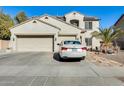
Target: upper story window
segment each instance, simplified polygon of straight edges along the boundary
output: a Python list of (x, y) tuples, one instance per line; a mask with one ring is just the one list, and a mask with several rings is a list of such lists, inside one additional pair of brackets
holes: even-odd
[(79, 20), (70, 20), (70, 23), (76, 26), (79, 26)]
[(92, 28), (93, 25), (92, 22), (87, 22), (89, 21), (85, 22), (85, 29), (92, 30), (93, 26)]

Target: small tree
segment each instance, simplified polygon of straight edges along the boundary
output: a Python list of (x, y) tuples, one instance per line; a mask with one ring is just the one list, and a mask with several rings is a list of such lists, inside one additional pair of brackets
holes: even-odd
[(14, 23), (12, 19), (9, 15), (3, 13), (3, 11), (0, 11), (0, 39), (9, 40), (10, 38), (11, 32), (10, 34), (9, 28), (13, 26), (14, 24)]
[(16, 22), (19, 23), (26, 21), (28, 18), (25, 13), (26, 12), (19, 12), (15, 17)]
[(114, 41), (124, 35), (124, 32), (122, 30), (118, 29), (114, 28), (116, 27), (111, 27), (109, 28), (103, 28), (105, 29), (100, 28), (98, 33), (98, 31), (96, 31), (92, 33), (92, 37), (95, 37), (101, 39), (103, 43), (102, 46), (102, 47), (105, 51), (105, 54), (110, 46), (111, 48), (113, 44), (111, 43)]

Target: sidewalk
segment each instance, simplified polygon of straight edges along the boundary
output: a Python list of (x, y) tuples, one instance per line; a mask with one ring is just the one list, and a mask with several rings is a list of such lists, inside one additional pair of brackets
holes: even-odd
[(4, 50), (0, 50), (0, 55), (3, 55), (13, 53), (10, 51)]

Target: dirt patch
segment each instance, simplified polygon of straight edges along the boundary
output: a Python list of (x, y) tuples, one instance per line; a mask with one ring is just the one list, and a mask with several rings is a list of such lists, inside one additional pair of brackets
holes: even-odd
[(99, 56), (112, 60), (116, 61), (120, 63), (124, 64), (124, 50), (120, 50), (118, 53), (112, 54), (106, 54), (100, 53), (100, 55)]
[(124, 66), (124, 64), (118, 62), (110, 59), (104, 58), (106, 57), (102, 57), (98, 55), (97, 55), (93, 52), (89, 52), (88, 55), (88, 57), (91, 61), (92, 62), (97, 65), (102, 66)]

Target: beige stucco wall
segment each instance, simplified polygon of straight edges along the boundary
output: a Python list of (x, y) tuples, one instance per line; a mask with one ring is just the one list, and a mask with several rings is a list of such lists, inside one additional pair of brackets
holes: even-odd
[(100, 43), (101, 39), (96, 39), (95, 36), (92, 40), (92, 49), (96, 49), (97, 46), (99, 50), (100, 48)]
[[(17, 26), (18, 27), (13, 28), (10, 30), (12, 35), (11, 34), (11, 39), (10, 46), (12, 49), (13, 50), (17, 51), (16, 50), (16, 46), (17, 36), (15, 35), (53, 35), (54, 37), (54, 41), (56, 37), (57, 39), (58, 37), (58, 35), (59, 29), (56, 28), (48, 25), (40, 22), (38, 20), (37, 23), (33, 23), (34, 20), (33, 20), (31, 21), (30, 21), (21, 25)], [(56, 51), (57, 47), (56, 49), (57, 45), (57, 43), (55, 40), (54, 44), (55, 48)]]
[(27, 22), (26, 22), (23, 24), (11, 29), (11, 32), (14, 34), (25, 34), (23, 35), (28, 34), (46, 34), (44, 33), (52, 34), (56, 33), (58, 30), (59, 32), (59, 30), (53, 27), (41, 22), (35, 20), (37, 23), (33, 23), (34, 20), (31, 21)]
[[(85, 34), (84, 32), (84, 37), (87, 38), (91, 38), (92, 37), (91, 33), (95, 31), (98, 31), (99, 33), (99, 21), (93, 21), (93, 29), (91, 30), (87, 30)], [(90, 47), (88, 48), (92, 47), (94, 50), (95, 48), (96, 47), (100, 48), (100, 42), (101, 40), (94, 37), (92, 40), (92, 46), (88, 46)]]
[[(79, 27), (87, 31), (84, 34), (82, 34), (82, 42), (83, 44), (86, 45), (86, 43), (85, 43), (85, 38), (91, 38), (92, 36), (91, 33), (95, 31), (99, 31), (99, 21), (90, 21), (90, 22), (92, 22), (92, 25), (93, 27), (92, 30), (87, 30), (87, 29), (85, 29), (85, 23), (86, 21), (83, 21), (84, 18), (84, 15), (77, 12), (71, 12), (71, 13), (67, 14), (65, 16), (66, 17), (66, 21), (67, 23), (70, 23), (70, 20), (76, 19), (79, 20)], [(95, 49), (96, 45), (97, 47), (100, 47), (100, 39), (96, 39), (96, 38), (94, 38), (92, 39), (92, 46), (89, 46), (89, 49), (91, 47)], [(75, 15), (73, 13), (75, 13)], [(89, 22), (89, 21), (88, 21)]]
[[(41, 17), (40, 20), (42, 20), (49, 23), (54, 25), (60, 28), (61, 28), (61, 29), (58, 34), (61, 35), (76, 35), (76, 38), (80, 39), (80, 35), (81, 29), (79, 29), (70, 25), (65, 23), (61, 21), (59, 21), (54, 18), (50, 17), (46, 15), (46, 16)], [(48, 17), (48, 19), (45, 19), (45, 17)], [(58, 42), (59, 42), (59, 41), (58, 40)]]
[(69, 34), (67, 33), (72, 34), (76, 34), (80, 33), (81, 30), (74, 27), (65, 23), (61, 21), (59, 21), (53, 18), (48, 16), (50, 18), (46, 19), (44, 18), (47, 16), (44, 16), (39, 19), (42, 20), (46, 22), (54, 25), (60, 28), (61, 28), (61, 32), (65, 33)]
[(84, 20), (84, 15), (79, 13), (75, 12), (75, 16), (73, 13), (74, 12), (70, 13), (65, 15), (66, 21), (68, 23), (70, 23), (70, 20), (74, 19), (79, 20), (79, 27), (83, 29), (84, 29), (84, 25), (83, 18)]

